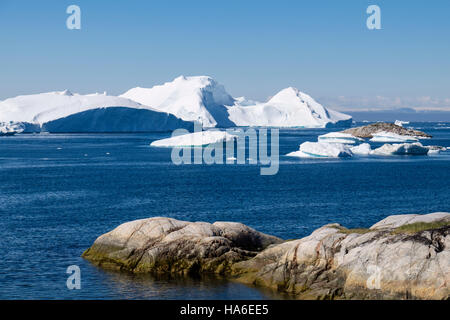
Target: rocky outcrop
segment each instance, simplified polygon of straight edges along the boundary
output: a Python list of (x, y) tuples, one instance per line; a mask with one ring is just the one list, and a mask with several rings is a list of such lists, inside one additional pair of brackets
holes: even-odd
[(230, 222), (217, 222), (213, 224), (202, 222), (188, 222), (167, 218), (158, 217), (124, 223), (115, 229), (99, 237), (89, 249), (82, 256), (102, 267), (122, 270), (139, 273), (177, 273), (181, 274), (208, 273), (224, 274), (230, 271), (232, 264), (254, 257), (259, 252), (271, 244), (281, 243), (281, 239), (261, 233), (242, 224)]
[(390, 123), (377, 122), (377, 123), (370, 124), (366, 126), (352, 128), (342, 131), (343, 133), (347, 133), (360, 138), (373, 138), (372, 134), (380, 132), (387, 132), (394, 133), (399, 135), (408, 136), (413, 136), (427, 138), (431, 138), (432, 136), (425, 133), (421, 131), (410, 129), (405, 128), (396, 124)]
[(450, 299), (450, 213), (436, 213), (423, 216), (416, 215), (390, 216), (368, 229), (348, 230), (337, 224), (327, 225), (315, 231), (308, 237), (298, 240), (290, 241), (267, 249), (252, 259), (235, 265), (234, 270), (244, 282), (260, 285), (295, 294), (300, 298), (309, 299), (323, 298), (340, 299)]
[(166, 218), (153, 218), (126, 223), (99, 237), (82, 256), (103, 267), (138, 272), (195, 274), (206, 273), (219, 273), (241, 282), (258, 286), (268, 287), (293, 294), (302, 299), (450, 299), (450, 213), (435, 213), (426, 215), (406, 215), (390, 216), (367, 229), (347, 229), (337, 224), (330, 224), (316, 230), (310, 236), (297, 240), (283, 242), (278, 238), (263, 234), (239, 223), (219, 222), (212, 224), (200, 222), (192, 223)]

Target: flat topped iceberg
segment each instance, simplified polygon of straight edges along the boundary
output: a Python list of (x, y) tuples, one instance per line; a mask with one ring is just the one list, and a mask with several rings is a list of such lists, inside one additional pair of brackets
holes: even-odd
[(230, 127), (235, 125), (229, 121), (227, 110), (225, 105), (233, 105), (235, 101), (225, 90), (224, 87), (208, 76), (198, 76), (190, 77), (180, 76), (172, 81), (149, 88), (132, 88), (120, 96), (154, 108), (160, 111), (170, 113), (186, 121), (196, 121), (200, 123), (205, 127)]
[(332, 143), (316, 142), (305, 142), (300, 145), (300, 149), (297, 151), (289, 153), (287, 156), (295, 157), (310, 158), (332, 158), (351, 157), (352, 155), (350, 148), (343, 144)]
[(366, 143), (364, 143), (350, 148), (351, 152), (355, 155), (361, 155), (363, 156), (370, 155), (372, 151), (371, 148), (370, 144)]
[(228, 108), (229, 119), (238, 126), (251, 126), (296, 127), (321, 128), (332, 126), (350, 126), (352, 118), (351, 116), (326, 108), (317, 102), (311, 97), (295, 88), (290, 87), (281, 91), (265, 103), (256, 103), (253, 105), (247, 101), (242, 99), (237, 101), (235, 105)]
[(111, 96), (104, 94), (93, 94), (81, 95), (65, 90), (45, 93), (20, 96), (0, 101), (0, 122), (18, 122), (24, 124), (27, 132), (35, 132), (44, 129), (49, 132), (118, 132), (127, 131), (131, 132), (154, 131), (169, 131), (178, 128), (191, 128), (194, 123), (187, 123), (167, 113), (159, 111), (126, 98)]
[(379, 148), (372, 151), (372, 154), (377, 155), (428, 155), (429, 148), (423, 146), (419, 141), (415, 143), (392, 144), (385, 144)]
[(331, 132), (326, 134), (318, 136), (318, 141), (321, 142), (335, 143), (350, 144), (357, 144), (365, 140), (362, 139), (354, 136), (348, 133), (336, 132)]
[(170, 138), (158, 140), (151, 143), (150, 145), (154, 147), (176, 147), (199, 146), (203, 146), (211, 144), (234, 140), (237, 136), (228, 133), (224, 131), (210, 130), (212, 131), (206, 131), (198, 132), (176, 136)]
[(380, 132), (372, 134), (373, 138), (369, 141), (376, 142), (388, 142), (386, 143), (393, 142), (417, 142), (418, 140), (415, 136), (411, 136), (401, 135), (395, 133), (383, 131)]

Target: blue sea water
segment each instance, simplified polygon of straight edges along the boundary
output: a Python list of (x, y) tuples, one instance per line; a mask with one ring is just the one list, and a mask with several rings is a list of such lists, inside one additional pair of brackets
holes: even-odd
[[(271, 292), (215, 278), (189, 279), (157, 278), (108, 272), (95, 267), (79, 257), (98, 236), (127, 221), (156, 216), (166, 216), (189, 221), (240, 221), (260, 231), (288, 239), (303, 237), (324, 224), (336, 222), (348, 227), (367, 227), (389, 215), (398, 214), (450, 211), (450, 151), (434, 156), (360, 157), (333, 160), (317, 159), (300, 159), (281, 156), (279, 172), (273, 176), (261, 176), (259, 165), (174, 165), (171, 161), (171, 149), (149, 147), (149, 142), (171, 135), (160, 133), (156, 134), (85, 134), (21, 135), (0, 138), (0, 299), (249, 299), (286, 298)], [(297, 150), (300, 142), (317, 140), (317, 135), (331, 131), (324, 129), (299, 129), (280, 131), (280, 155)], [(433, 135), (432, 139), (421, 141), (427, 145), (438, 145), (450, 147), (450, 123), (411, 123), (413, 127)], [(72, 264), (81, 267), (81, 290), (68, 290), (66, 286), (66, 268)]]

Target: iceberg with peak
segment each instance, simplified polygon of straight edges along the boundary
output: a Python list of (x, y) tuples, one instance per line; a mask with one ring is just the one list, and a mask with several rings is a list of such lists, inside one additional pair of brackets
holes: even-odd
[(309, 158), (334, 158), (351, 157), (353, 154), (349, 147), (343, 144), (339, 143), (313, 142), (305, 142), (300, 145), (299, 150), (288, 154), (286, 156), (294, 157)]
[(172, 114), (186, 121), (196, 121), (202, 124), (204, 128), (213, 127), (231, 127), (235, 125), (229, 120), (226, 105), (233, 105), (235, 101), (225, 90), (223, 86), (219, 84), (213, 79), (207, 76), (196, 76), (190, 77), (180, 76), (172, 81), (149, 88), (143, 88), (139, 87), (130, 89), (119, 97), (130, 99), (139, 103), (150, 106), (154, 109)]
[(336, 132), (331, 132), (326, 134), (318, 136), (318, 141), (321, 142), (335, 143), (350, 144), (358, 144), (365, 140), (362, 139), (354, 136), (348, 133)]
[(376, 142), (384, 142), (388, 143), (393, 142), (405, 143), (410, 142), (416, 142), (419, 140), (414, 136), (401, 135), (391, 132), (390, 132), (383, 131), (372, 134), (373, 138), (369, 141)]
[(419, 141), (414, 143), (392, 144), (386, 144), (370, 152), (375, 155), (427, 155), (430, 148), (424, 147)]
[(187, 134), (180, 135), (165, 139), (158, 140), (151, 143), (150, 145), (154, 147), (187, 147), (192, 146), (197, 147), (204, 146), (216, 143), (233, 140), (238, 137), (225, 131), (211, 130), (207, 130), (209, 131), (204, 131)]
[(334, 126), (351, 126), (352, 117), (322, 106), (309, 96), (292, 87), (281, 91), (268, 101), (264, 103), (256, 102), (243, 97), (235, 98), (228, 94), (223, 86), (210, 77), (206, 76), (196, 76), (188, 77), (180, 76), (172, 81), (149, 88), (143, 88), (139, 87), (131, 89), (120, 96), (151, 107), (157, 110), (167, 112), (187, 121), (196, 121), (202, 124), (204, 128), (216, 127), (253, 126), (284, 127), (309, 127), (320, 128)]
[(352, 117), (344, 114), (324, 107), (308, 95), (292, 87), (290, 87), (282, 90), (265, 103), (257, 103), (253, 105), (246, 103), (240, 105), (238, 101), (235, 105), (228, 108), (229, 119), (238, 126), (257, 126), (280, 127), (294, 127), (319, 128), (345, 126), (350, 126), (352, 121)]
[(24, 95), (0, 101), (0, 122), (12, 122), (21, 123), (24, 127), (24, 132), (46, 131), (51, 132), (119, 132), (168, 131), (178, 128), (193, 129), (193, 123), (185, 122), (168, 113), (164, 113), (126, 98), (111, 96), (104, 94), (93, 94), (81, 95), (65, 90), (38, 94)]

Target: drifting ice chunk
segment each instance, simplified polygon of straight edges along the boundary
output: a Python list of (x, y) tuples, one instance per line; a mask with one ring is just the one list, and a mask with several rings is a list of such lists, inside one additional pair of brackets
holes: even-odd
[(17, 133), (20, 133), (24, 131), (24, 126), (19, 123), (9, 122), (11, 123), (0, 122), (0, 136), (8, 136), (13, 135)]
[(331, 132), (326, 134), (318, 136), (318, 141), (321, 142), (333, 143), (352, 144), (357, 144), (363, 141), (363, 139), (359, 138), (347, 133), (337, 132)]
[(385, 144), (379, 148), (372, 151), (372, 154), (379, 155), (427, 155), (429, 149), (418, 142), (414, 143), (394, 144)]
[(395, 126), (396, 125), (403, 127), (404, 124), (408, 124), (411, 122), (407, 121), (396, 120), (395, 122)]
[(418, 140), (416, 137), (412, 136), (407, 136), (396, 134), (395, 133), (382, 131), (383, 132), (374, 133), (372, 136), (374, 137), (369, 141), (376, 142), (404, 142), (402, 143), (411, 142), (417, 142)]
[(216, 143), (233, 140), (238, 137), (228, 133), (224, 131), (202, 131), (173, 137), (152, 142), (150, 145), (156, 147), (175, 147), (198, 146), (203, 146), (211, 144)]
[(358, 155), (368, 155), (372, 152), (371, 147), (368, 143), (364, 143), (357, 146), (351, 147), (350, 149), (353, 154)]
[(300, 145), (300, 150), (298, 151), (287, 154), (287, 156), (297, 157), (316, 158), (329, 158), (352, 157), (352, 152), (348, 147), (343, 144), (332, 143), (316, 142), (305, 142)]

